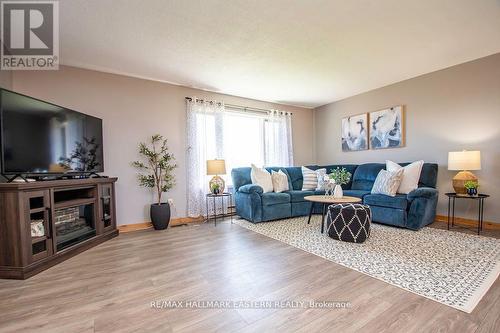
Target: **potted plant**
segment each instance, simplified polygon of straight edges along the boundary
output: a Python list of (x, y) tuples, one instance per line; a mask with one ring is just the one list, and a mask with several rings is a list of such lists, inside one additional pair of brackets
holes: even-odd
[(335, 185), (334, 190), (334, 195), (333, 193), (334, 198), (339, 199), (343, 197), (343, 191), (341, 186), (346, 184), (350, 181), (351, 175), (351, 173), (349, 172), (344, 168), (337, 167), (336, 169), (332, 170), (332, 172), (328, 175), (330, 179), (334, 181)]
[(479, 186), (477, 181), (469, 180), (464, 183), (464, 187), (465, 187), (469, 196), (473, 196), (478, 194), (478, 192), (477, 190)]
[(216, 183), (212, 183), (210, 186), (211, 190), (212, 193), (216, 195), (220, 194), (220, 186), (221, 188), (220, 184)]
[(175, 181), (173, 171), (177, 166), (174, 162), (175, 160), (174, 156), (168, 152), (167, 141), (163, 136), (157, 134), (152, 136), (149, 144), (143, 143), (139, 143), (139, 153), (143, 158), (144, 161), (134, 161), (132, 165), (145, 173), (138, 174), (139, 185), (144, 187), (151, 188), (156, 192), (157, 198), (156, 203), (152, 204), (150, 208), (150, 215), (153, 226), (157, 230), (162, 230), (167, 228), (170, 221), (170, 208), (169, 203), (162, 203), (162, 194), (169, 191), (175, 185)]

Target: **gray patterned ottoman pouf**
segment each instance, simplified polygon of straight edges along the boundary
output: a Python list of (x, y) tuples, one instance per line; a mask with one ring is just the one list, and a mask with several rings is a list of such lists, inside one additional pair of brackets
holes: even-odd
[(362, 243), (370, 236), (371, 216), (371, 211), (369, 206), (360, 204), (352, 204), (333, 204), (328, 207), (327, 219), (326, 223), (328, 236), (334, 239), (356, 243)]

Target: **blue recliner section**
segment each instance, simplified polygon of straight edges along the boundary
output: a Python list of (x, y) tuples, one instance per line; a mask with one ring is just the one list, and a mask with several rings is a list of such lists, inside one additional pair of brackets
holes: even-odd
[[(384, 163), (368, 163), (360, 165), (349, 164), (345, 165), (307, 166), (312, 169), (326, 168), (328, 173), (338, 167), (344, 167), (352, 174), (351, 181), (347, 184), (343, 185), (344, 195), (362, 198), (364, 204), (370, 205), (372, 212), (372, 220), (375, 222), (417, 230), (433, 222), (435, 218), (438, 196), (436, 188), (438, 165), (431, 163), (424, 163), (419, 181), (419, 187), (407, 195), (399, 194), (394, 197), (370, 193), (379, 171), (386, 168)], [(308, 195), (322, 195), (324, 191), (302, 191), (303, 178), (301, 167), (276, 167), (266, 168), (269, 172), (281, 170), (288, 176), (290, 190), (282, 193), (264, 193), (260, 186), (252, 184), (250, 175), (251, 167), (233, 169), (231, 174), (235, 191), (236, 214), (247, 220), (255, 223), (293, 217), (308, 215), (312, 204), (303, 198)], [(312, 213), (321, 213), (321, 206), (316, 204)], [(403, 167), (410, 163), (402, 163)]]

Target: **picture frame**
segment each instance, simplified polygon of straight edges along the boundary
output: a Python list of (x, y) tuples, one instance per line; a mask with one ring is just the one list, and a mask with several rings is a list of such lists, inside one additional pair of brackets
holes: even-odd
[(369, 149), (368, 122), (368, 113), (359, 114), (342, 118), (341, 129), (341, 139), (342, 151), (346, 152), (361, 151)]
[(405, 114), (403, 105), (399, 105), (375, 111), (369, 112), (369, 141), (370, 149), (376, 150), (381, 149), (400, 148), (405, 146)]

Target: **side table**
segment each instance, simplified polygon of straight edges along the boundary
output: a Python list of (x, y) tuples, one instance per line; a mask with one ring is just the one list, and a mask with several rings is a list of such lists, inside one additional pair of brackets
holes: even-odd
[(458, 199), (466, 199), (477, 200), (479, 204), (478, 205), (478, 221), (477, 230), (478, 236), (482, 230), (483, 226), (484, 208), (484, 200), (490, 196), (485, 194), (480, 194), (472, 196), (453, 193), (444, 193), (448, 198), (448, 214), (447, 227), (450, 231), (450, 221), (452, 227), (454, 227), (455, 217), (455, 201), (458, 197)]
[[(231, 208), (232, 202), (232, 194), (224, 192), (225, 193), (217, 194), (210, 193), (206, 194), (206, 213), (207, 213), (205, 222), (208, 222), (213, 219), (214, 220), (214, 224), (216, 227), (217, 219), (221, 219), (229, 215), (230, 215), (231, 219), (231, 225), (233, 222), (233, 214), (227, 214), (225, 213)], [(220, 197), (221, 203), (221, 212), (219, 215), (217, 208), (217, 201)], [(213, 201), (213, 214), (210, 214), (209, 205), (209, 201)]]

